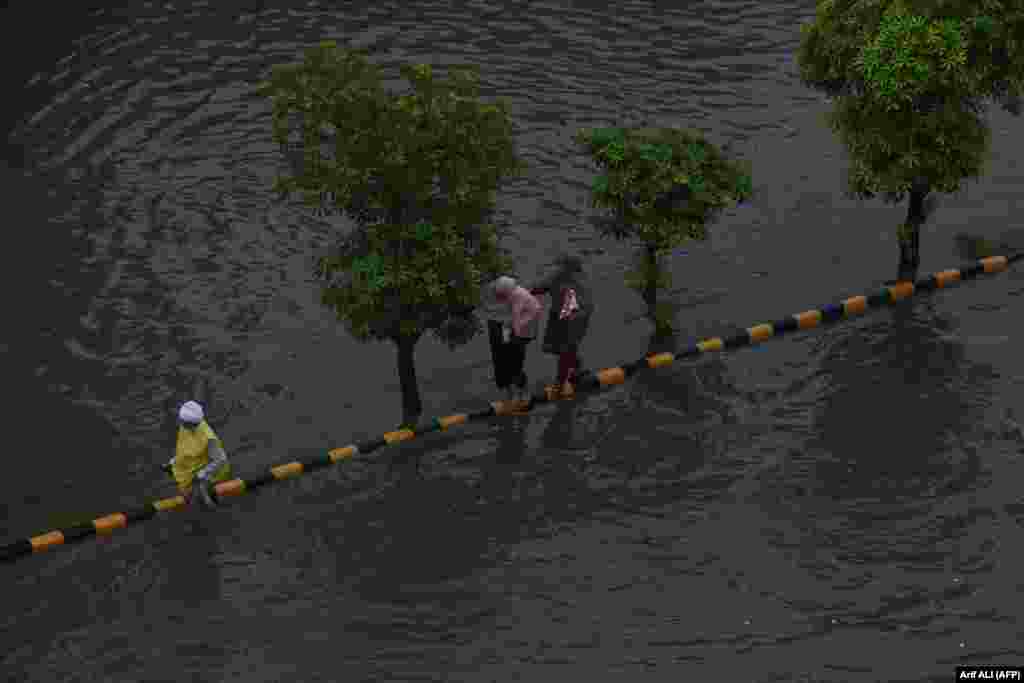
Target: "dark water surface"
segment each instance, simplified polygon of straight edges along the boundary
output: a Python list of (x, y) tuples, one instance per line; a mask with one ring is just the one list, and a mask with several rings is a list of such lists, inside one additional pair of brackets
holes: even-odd
[[(394, 449), (422, 459), (423, 479), (409, 466), (360, 461), (238, 499), (205, 523), (178, 515), (0, 568), (0, 669), (10, 681), (568, 681), (897, 681), (949, 680), (957, 663), (1024, 663), (1020, 615), (1024, 459), (1007, 415), (1024, 397), (1020, 324), (1011, 307), (1024, 288), (1019, 270), (946, 291), (842, 325), (639, 377), (622, 387), (518, 418), (455, 430)], [(123, 3), (123, 8), (6, 22), (7, 82), (32, 85), (6, 90), (5, 119), (18, 126), (6, 144), (3, 375), (9, 443), (0, 499), (3, 542), (173, 493), (156, 466), (171, 455), (176, 404), (198, 395), (242, 474), (382, 433), (398, 423), (400, 402), (393, 347), (356, 344), (318, 303), (311, 262), (345, 224), (272, 197), (270, 184), (285, 162), (270, 137), (269, 104), (252, 91), (274, 63), (297, 60), (306, 46), (326, 38), (370, 48), (395, 77), (401, 60), (481, 64), (485, 95), (509, 98), (530, 172), (500, 193), (501, 220), (524, 278), (539, 276), (560, 246), (586, 250), (599, 307), (585, 353), (590, 368), (633, 360), (650, 348), (640, 300), (622, 284), (632, 249), (598, 239), (588, 224), (587, 192), (593, 172), (570, 138), (579, 126), (641, 123), (694, 125), (754, 164), (756, 198), (725, 215), (710, 239), (673, 258), (679, 344), (870, 291), (896, 274), (895, 228), (905, 208), (842, 199), (842, 149), (820, 120), (828, 104), (799, 84), (792, 55), (812, 2), (772, 2), (387, 2), (372, 3)], [(1022, 121), (993, 112), (993, 157), (987, 178), (944, 202), (923, 236), (923, 274), (963, 263), (954, 235), (961, 230), (995, 239), (1020, 231)], [(416, 352), (427, 416), (474, 408), (493, 397), (484, 336), (456, 354), (429, 339)], [(538, 381), (554, 369), (534, 348), (527, 369)]]

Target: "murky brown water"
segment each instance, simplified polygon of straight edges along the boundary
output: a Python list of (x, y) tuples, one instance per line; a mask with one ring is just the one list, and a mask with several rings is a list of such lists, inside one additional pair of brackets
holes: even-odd
[[(11, 681), (561, 681), (581, 675), (593, 680), (847, 681), (948, 680), (956, 663), (1024, 662), (1019, 612), (1024, 462), (1005, 416), (1024, 396), (1015, 303), (1024, 288), (1016, 271), (851, 321), (730, 355), (651, 373), (597, 396), (403, 445), (400, 452), (422, 458), (423, 479), (411, 467), (361, 461), (237, 499), (203, 526), (178, 515), (2, 568), (0, 656)], [(393, 348), (358, 345), (319, 305), (310, 265), (342, 223), (273, 199), (269, 186), (283, 161), (270, 137), (269, 105), (252, 92), (274, 63), (298, 59), (305, 47), (325, 37), (372, 48), (396, 75), (401, 60), (480, 64), (486, 94), (509, 98), (530, 172), (500, 194), (501, 217), (524, 278), (539, 275), (555, 249), (571, 245), (589, 255), (599, 308), (585, 351), (588, 367), (611, 366), (643, 355), (650, 331), (638, 297), (623, 285), (630, 247), (598, 239), (587, 223), (591, 170), (570, 137), (582, 125), (687, 122), (754, 163), (756, 199), (724, 216), (710, 239), (674, 259), (679, 344), (870, 291), (896, 274), (894, 227), (905, 209), (841, 198), (842, 150), (820, 119), (827, 103), (799, 84), (792, 56), (809, 3), (718, 0), (704, 3), (383, 2), (332, 9), (322, 3), (138, 3), (88, 19), (58, 56), (19, 66), (38, 73), (14, 140), (27, 151), (3, 171), (7, 196), (8, 316), (1, 348), (12, 440), (0, 486), (4, 542), (66, 522), (70, 515), (111, 513), (171, 493), (157, 468), (171, 453), (174, 406), (198, 393), (242, 473), (390, 430), (401, 414)], [(923, 235), (923, 272), (960, 265), (959, 230), (997, 239), (1020, 229), (1020, 122), (997, 110), (990, 175), (944, 203)], [(493, 397), (484, 337), (456, 354), (428, 340), (416, 352), (427, 416), (473, 408)], [(533, 351), (527, 370), (538, 380), (553, 373), (553, 360)]]

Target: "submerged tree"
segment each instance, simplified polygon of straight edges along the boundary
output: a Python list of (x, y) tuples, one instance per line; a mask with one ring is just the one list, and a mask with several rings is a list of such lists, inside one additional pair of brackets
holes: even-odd
[[(277, 66), (260, 91), (272, 97), (274, 140), (287, 145), (297, 115), (302, 136), (302, 173), (277, 179), (274, 188), (283, 193), (298, 191), (310, 205), (325, 193), (333, 197), (338, 209), (353, 220), (357, 228), (340, 237), (333, 252), (319, 261), (316, 273), (323, 283), (322, 297), (359, 341), (390, 341), (396, 344), (404, 426), (415, 424), (422, 412), (414, 359), (415, 345), (428, 330), (452, 348), (467, 343), (482, 327), (475, 311), (481, 299), (481, 283), (510, 267), (498, 248), (496, 230), (491, 221), (498, 182), (525, 167), (515, 154), (512, 129), (505, 105), (480, 102), (477, 72), (470, 68), (452, 69), (446, 81), (435, 79), (430, 65), (403, 66), (401, 70), (412, 90), (400, 95), (384, 91), (379, 69), (357, 52), (339, 49), (330, 41), (308, 50), (303, 64)], [(332, 142), (330, 153), (324, 154), (325, 139)]]
[(637, 267), (627, 275), (627, 285), (641, 294), (657, 334), (668, 334), (671, 330), (671, 315), (666, 307), (658, 304), (658, 291), (671, 285), (669, 273), (663, 271), (660, 263), (663, 256), (690, 240), (707, 239), (707, 227), (727, 206), (750, 197), (752, 186), (749, 164), (729, 160), (698, 132), (673, 128), (603, 129), (581, 129), (576, 138), (603, 173), (595, 179), (592, 192), (593, 205), (612, 214), (599, 223), (602, 233), (620, 240), (627, 239), (639, 241), (641, 245)]
[(919, 265), (919, 232), (934, 205), (933, 192), (948, 193), (957, 191), (965, 179), (981, 177), (989, 151), (990, 131), (983, 117), (987, 101), (996, 101), (1016, 116), (1021, 113), (1020, 99), (1024, 91), (1024, 0), (818, 0), (815, 21), (803, 26), (798, 58), (803, 82), (832, 96), (836, 104), (827, 121), (849, 152), (851, 163), (847, 192), (851, 197), (870, 198), (881, 195), (886, 202), (897, 203), (909, 196), (907, 219), (898, 231), (900, 250), (900, 279), (914, 279)]

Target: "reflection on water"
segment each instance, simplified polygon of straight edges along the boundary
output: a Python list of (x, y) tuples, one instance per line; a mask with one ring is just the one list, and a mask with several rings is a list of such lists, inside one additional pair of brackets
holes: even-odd
[(948, 339), (949, 325), (923, 304), (915, 308), (897, 307), (875, 323), (831, 346), (823, 362), (823, 370), (829, 377), (830, 391), (820, 410), (818, 439), (811, 446), (832, 455), (810, 474), (820, 487), (820, 495), (838, 501), (871, 500), (885, 507), (917, 503), (947, 493), (961, 493), (979, 487), (977, 465), (964, 451), (990, 400), (993, 369), (966, 362), (963, 346)]
[(925, 302), (895, 307), (875, 321), (865, 321), (855, 333), (835, 338), (822, 358), (821, 371), (829, 383), (814, 412), (817, 437), (789, 453), (776, 468), (762, 472), (762, 507), (774, 521), (764, 528), (769, 545), (798, 553), (800, 567), (838, 590), (861, 590), (865, 599), (852, 604), (843, 593), (821, 594), (816, 599), (792, 602), (808, 619), (824, 613), (844, 623), (877, 624), (912, 623), (923, 632), (941, 632), (946, 613), (943, 603), (975, 594), (963, 582), (964, 575), (990, 572), (995, 568), (994, 507), (977, 498), (991, 483), (992, 469), (984, 465), (980, 452), (986, 408), (991, 401), (994, 370), (966, 361), (962, 345), (947, 340), (948, 323)]
[(175, 520), (176, 533), (174, 538), (155, 546), (153, 560), (160, 569), (162, 582), (157, 593), (162, 601), (178, 604), (188, 609), (200, 608), (205, 604), (213, 604), (220, 600), (222, 589), (220, 572), (215, 561), (221, 549), (220, 537), (231, 533), (231, 516), (216, 514), (193, 505), (189, 510), (179, 513), (180, 518)]

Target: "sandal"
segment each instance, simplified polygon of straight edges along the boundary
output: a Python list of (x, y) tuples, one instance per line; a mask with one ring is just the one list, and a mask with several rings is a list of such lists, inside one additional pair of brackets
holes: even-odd
[(575, 393), (574, 386), (568, 380), (560, 385), (553, 385), (548, 393), (550, 398), (548, 400), (561, 400), (571, 398), (573, 397)]
[(516, 407), (512, 410), (512, 414), (517, 415), (527, 415), (531, 397), (527, 393), (523, 392), (511, 401)]

